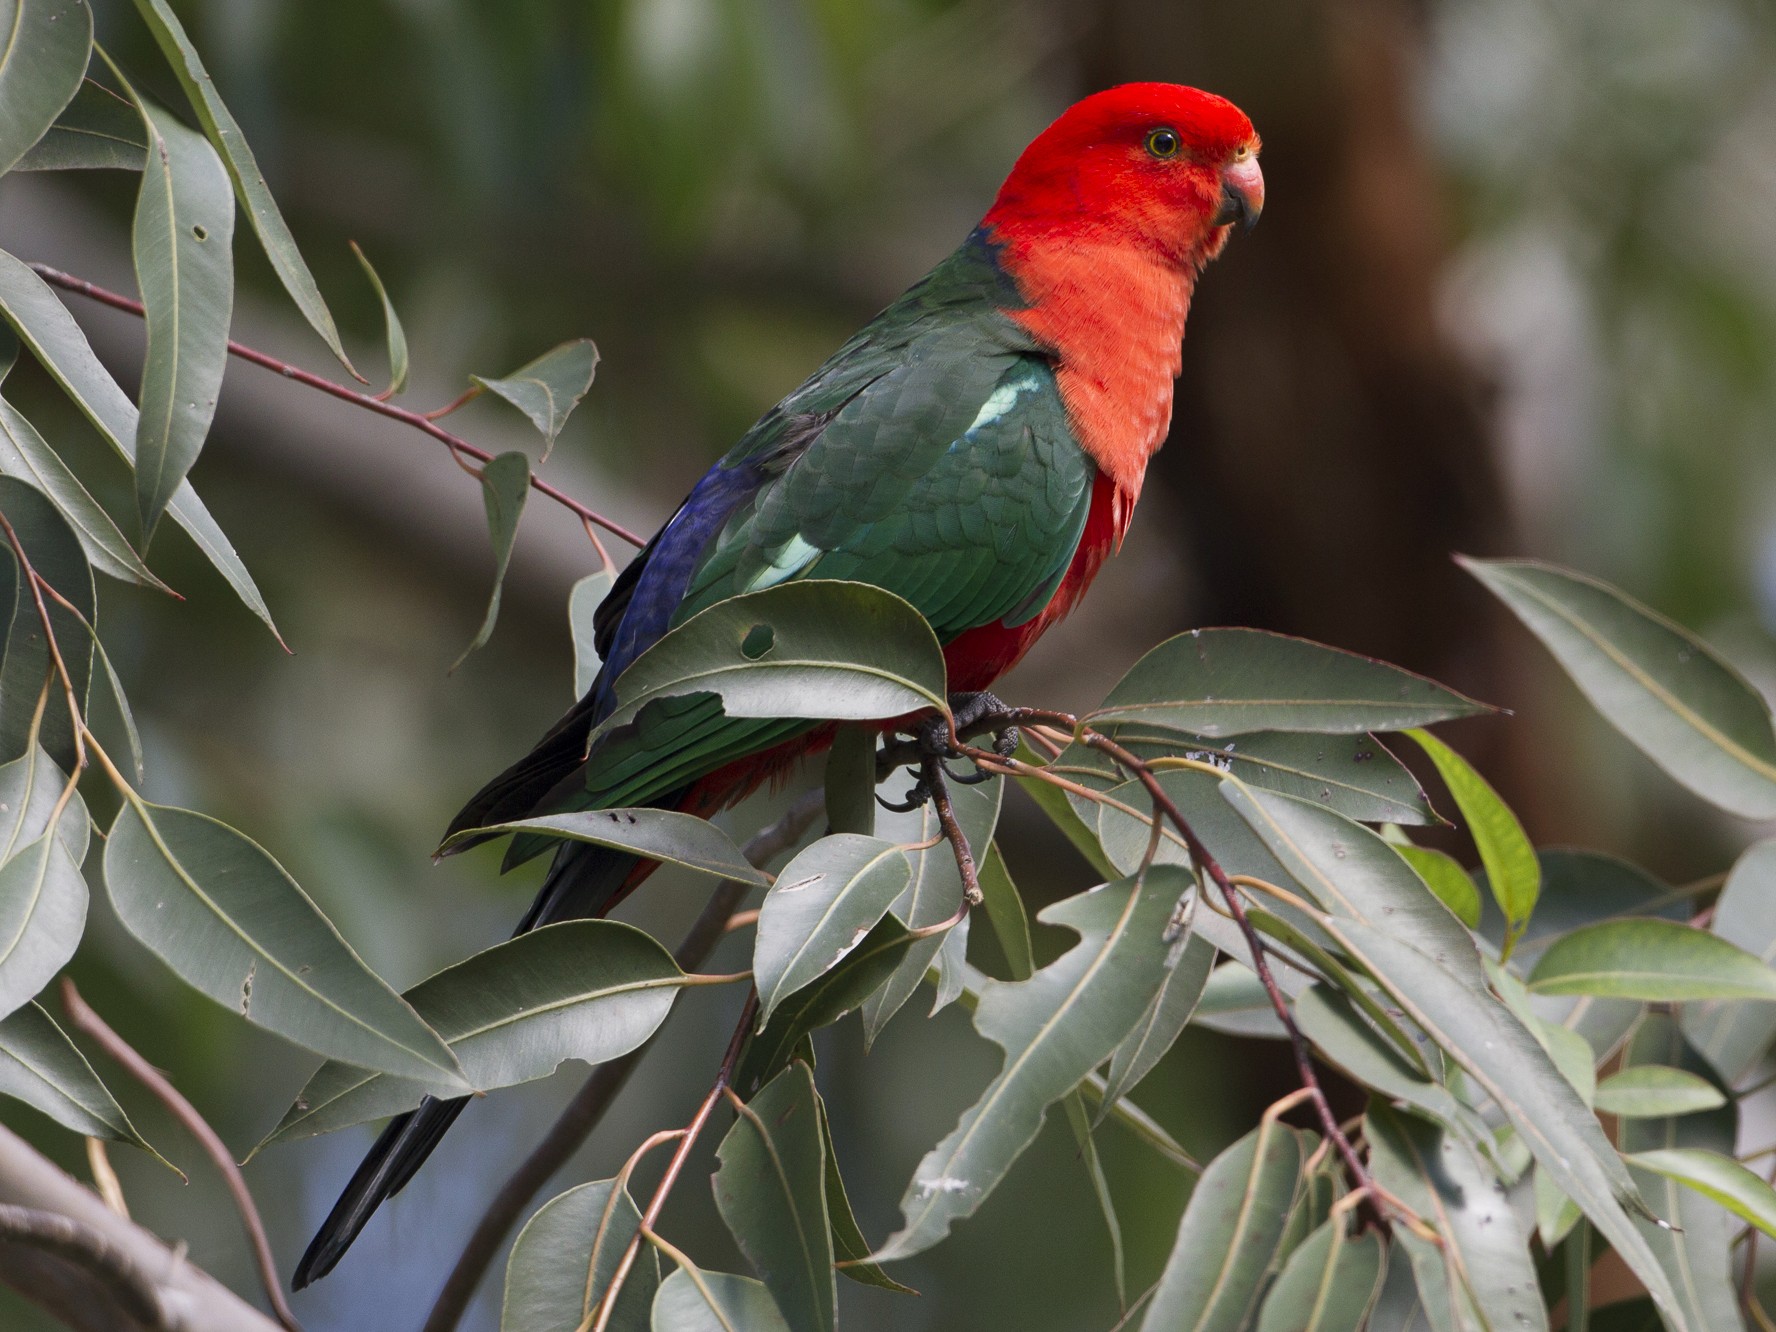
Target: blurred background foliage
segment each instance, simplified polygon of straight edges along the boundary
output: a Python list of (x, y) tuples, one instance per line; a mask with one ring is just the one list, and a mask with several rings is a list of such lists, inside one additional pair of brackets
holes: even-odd
[[(1048, 640), (1005, 690), (1016, 702), (1084, 706), (1150, 643), (1195, 623), (1244, 623), (1305, 634), (1422, 669), (1516, 711), (1450, 732), (1517, 806), (1536, 839), (1615, 849), (1677, 882), (1711, 869), (1748, 836), (1676, 789), (1591, 717), (1543, 658), (1447, 561), (1449, 551), (1545, 555), (1600, 574), (1706, 634), (1763, 686), (1776, 685), (1776, 13), (1761, 0), (226, 0), (179, 5), (363, 361), (375, 362), (380, 316), (345, 243), (365, 246), (405, 316), (417, 373), (404, 402), (427, 408), (571, 335), (596, 337), (604, 363), (544, 474), (632, 527), (648, 531), (754, 416), (968, 231), (1021, 146), (1075, 96), (1129, 78), (1192, 82), (1234, 97), (1264, 133), (1270, 210), (1207, 277), (1192, 319), (1172, 441), (1153, 473), (1133, 535), (1080, 615)], [(435, 836), (466, 793), (535, 738), (570, 700), (565, 591), (597, 558), (570, 517), (531, 506), (493, 646), (446, 675), (481, 614), (489, 563), (477, 487), (420, 437), (237, 364), (196, 479), (265, 586), (295, 656), (285, 656), (171, 535), (158, 562), (189, 600), (176, 604), (108, 586), (108, 639), (149, 736), (149, 796), (204, 808), (250, 831), (289, 866), (381, 973), (402, 986), (504, 934), (529, 885), (497, 881), (491, 856), (427, 864)], [(925, 1293), (916, 1301), (846, 1286), (847, 1327), (1077, 1329), (1115, 1321), (1107, 1251), (1071, 1141), (1053, 1126), (979, 1218), (898, 1274)], [(415, 1326), (481, 1203), (574, 1085), (565, 1075), (478, 1108), (336, 1274), (296, 1303), (312, 1328)], [(837, 1142), (866, 1231), (884, 1234), (906, 1170), (989, 1074), (995, 1057), (952, 1009), (931, 1023), (903, 1015), (865, 1062), (851, 1023), (821, 1047)], [(243, 1151), (276, 1120), (307, 1064), (188, 993), (120, 939), (97, 898), (79, 983)], [(0, 195), (7, 248), (127, 290), (131, 177), (9, 177)], [(1191, 1149), (1216, 1150), (1291, 1082), (1279, 1049), (1192, 1029), (1137, 1097)], [(581, 1179), (608, 1173), (649, 1129), (683, 1121), (727, 1028), (721, 999), (690, 997), (666, 1043), (583, 1154)], [(148, 1226), (191, 1237), (194, 1260), (245, 1289), (246, 1257), (210, 1172), (183, 1153), (193, 1184), (118, 1152), (131, 1202)], [(355, 1162), (367, 1131), (271, 1151), (249, 1171), (286, 1267)], [(1128, 1233), (1133, 1290), (1157, 1271), (1187, 1189), (1107, 1131), (1103, 1144)], [(324, 370), (326, 353), (284, 311), (264, 261), (244, 243), (236, 337)], [(1077, 889), (1088, 871), (1010, 799), (1011, 869), (1037, 903)], [(98, 3), (100, 38), (168, 106), (182, 103), (128, 5)], [(737, 1262), (704, 1189), (675, 1194), (666, 1225), (711, 1266)], [(697, 904), (665, 874), (625, 912), (671, 938)], [(76, 306), (126, 385), (139, 362), (139, 325)], [(497, 404), (474, 404), (459, 428), (492, 449), (530, 445), (528, 426)], [(97, 450), (79, 422), (23, 383), (24, 406), (60, 447)], [(181, 1141), (139, 1097), (129, 1106), (157, 1142)], [(0, 1302), (0, 1323), (29, 1328), (34, 1314)], [(470, 1325), (498, 1321), (490, 1287)]]

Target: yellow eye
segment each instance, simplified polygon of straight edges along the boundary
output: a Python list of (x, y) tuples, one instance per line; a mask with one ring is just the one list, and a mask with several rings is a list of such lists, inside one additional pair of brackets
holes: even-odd
[(1232, 158), (1236, 163), (1245, 161), (1251, 157), (1252, 152), (1250, 144), (1238, 146)]
[(1157, 128), (1148, 133), (1144, 142), (1145, 149), (1152, 157), (1162, 160), (1173, 158), (1178, 154), (1181, 146), (1179, 137), (1175, 131), (1169, 128)]

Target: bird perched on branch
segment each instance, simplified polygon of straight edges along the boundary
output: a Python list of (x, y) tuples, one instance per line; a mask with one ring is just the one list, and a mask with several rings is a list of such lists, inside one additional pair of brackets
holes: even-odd
[[(958, 249), (865, 327), (766, 415), (708, 472), (615, 583), (595, 620), (603, 670), (585, 697), (527, 755), (476, 793), (451, 825), (452, 833), (546, 813), (650, 805), (707, 814), (731, 804), (831, 739), (831, 727), (801, 719), (727, 718), (711, 696), (662, 700), (586, 752), (589, 734), (613, 709), (616, 676), (672, 627), (724, 598), (801, 578), (860, 580), (896, 593), (922, 612), (943, 645), (952, 690), (983, 692), (1076, 603), (1127, 529), (1149, 459), (1167, 434), (1187, 312), (1198, 275), (1236, 226), (1251, 226), (1264, 204), (1258, 138), (1246, 116), (1224, 98), (1182, 86), (1143, 82), (1100, 92), (1072, 106), (1023, 152), (983, 220)], [(410, 1180), (466, 1102), (429, 1100), (391, 1122), (363, 1161), (296, 1270), (298, 1288), (330, 1271), (380, 1203)], [(602, 915), (655, 867), (619, 851), (563, 844), (519, 932), (565, 918)], [(517, 842), (519, 859), (542, 847)]]

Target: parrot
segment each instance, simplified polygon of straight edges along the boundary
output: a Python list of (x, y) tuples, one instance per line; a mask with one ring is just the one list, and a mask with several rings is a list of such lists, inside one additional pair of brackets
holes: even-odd
[[(707, 815), (731, 805), (831, 742), (834, 726), (804, 719), (727, 718), (711, 694), (657, 700), (630, 724), (588, 741), (616, 705), (615, 680), (671, 628), (720, 600), (802, 578), (867, 582), (902, 597), (923, 615), (942, 645), (953, 703), (983, 694), (1075, 605), (1126, 533), (1149, 460), (1167, 436), (1187, 314), (1200, 272), (1264, 207), (1259, 139), (1248, 117), (1221, 95), (1153, 81), (1101, 90), (1070, 106), (1021, 153), (980, 223), (952, 253), (852, 337), (753, 426), (704, 476), (613, 583), (593, 622), (602, 668), (586, 694), (526, 755), (475, 793), (450, 825), (451, 834), (548, 813), (650, 806)], [(382, 1201), (409, 1182), (468, 1100), (430, 1099), (387, 1124), (314, 1238), (293, 1276), (298, 1290), (332, 1270)], [(607, 912), (657, 866), (614, 849), (562, 843), (518, 931)], [(535, 838), (515, 840), (506, 867), (547, 848)]]

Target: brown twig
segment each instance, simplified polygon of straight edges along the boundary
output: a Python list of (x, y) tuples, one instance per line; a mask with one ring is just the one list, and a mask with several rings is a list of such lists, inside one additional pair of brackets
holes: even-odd
[(143, 1085), (166, 1107), (198, 1142), (225, 1179), (246, 1232), (262, 1284), (277, 1320), (290, 1332), (301, 1332), (301, 1328), (287, 1304), (261, 1219), (241, 1173), (226, 1145), (202, 1116), (164, 1076), (126, 1042), (83, 1000), (70, 978), (62, 978), (63, 1005), (74, 1027), (91, 1038)]
[(963, 886), (963, 909), (982, 903), (982, 896), (975, 859), (967, 840), (955, 817), (941, 763), (936, 756), (928, 756), (923, 765), (922, 780), (929, 790), (931, 801), (944, 837), (950, 844)]
[[(335, 382), (231, 339), (226, 346), (229, 354), (357, 406), (411, 426), (444, 443), (456, 455), (466, 455), (486, 464), (494, 455), (438, 426), (430, 415), (403, 408)], [(137, 317), (146, 316), (142, 303), (45, 264), (35, 263), (29, 265), (44, 281)], [(593, 524), (639, 548), (646, 540), (600, 514), (533, 474), (529, 480), (533, 489), (576, 514), (584, 523)]]
[(9, 1204), (0, 1204), (0, 1243), (29, 1248), (72, 1265), (105, 1289), (121, 1312), (143, 1328), (164, 1329), (173, 1326), (160, 1293), (154, 1283), (129, 1256), (98, 1231), (70, 1217), (57, 1213)]
[[(424, 1324), (423, 1332), (448, 1332), (455, 1328), (486, 1271), (529, 1202), (595, 1129), (651, 1045), (651, 1041), (619, 1059), (599, 1066), (562, 1112), (543, 1139), (509, 1177), (488, 1206), (459, 1255)], [(703, 964), (723, 936), (728, 922), (752, 885), (730, 880), (719, 885), (704, 911), (680, 944), (674, 956), (681, 969), (691, 971)], [(801, 797), (778, 821), (751, 838), (743, 849), (748, 861), (761, 865), (794, 845), (824, 809), (823, 794), (817, 789)]]

